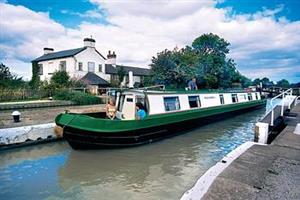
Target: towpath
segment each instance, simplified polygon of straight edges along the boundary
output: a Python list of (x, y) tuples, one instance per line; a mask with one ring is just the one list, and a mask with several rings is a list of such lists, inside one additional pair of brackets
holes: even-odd
[(15, 123), (14, 123), (11, 115), (12, 111), (13, 110), (9, 110), (1, 111), (0, 114), (0, 129), (3, 128), (17, 127), (30, 125), (43, 124), (50, 123), (54, 122), (55, 117), (60, 113), (65, 112), (65, 110), (69, 110), (71, 112), (97, 112), (104, 111), (104, 104), (100, 104), (98, 105), (74, 106), (53, 107), (39, 108), (29, 109), (19, 110), (21, 113), (21, 122)]
[(296, 117), (286, 118), (287, 126), (273, 142), (271, 145), (254, 145), (229, 165), (214, 181), (207, 192), (202, 199), (278, 199), (282, 200), (287, 199), (300, 199), (300, 127), (300, 105), (298, 104), (292, 111), (292, 113), (297, 113)]

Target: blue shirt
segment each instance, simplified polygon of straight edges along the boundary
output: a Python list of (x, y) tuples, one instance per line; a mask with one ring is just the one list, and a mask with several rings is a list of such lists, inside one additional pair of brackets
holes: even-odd
[(137, 115), (138, 119), (144, 119), (146, 117), (146, 113), (143, 109), (139, 109), (137, 112)]
[(197, 87), (196, 83), (191, 80), (191, 81), (188, 82), (188, 87), (192, 90), (196, 90), (197, 88)]

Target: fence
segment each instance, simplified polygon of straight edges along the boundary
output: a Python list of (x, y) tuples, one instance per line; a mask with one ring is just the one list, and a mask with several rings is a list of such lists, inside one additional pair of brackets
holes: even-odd
[(44, 98), (49, 96), (51, 94), (47, 91), (45, 90), (41, 90), (23, 89), (0, 89), (0, 102), (13, 101), (28, 100), (39, 99)]

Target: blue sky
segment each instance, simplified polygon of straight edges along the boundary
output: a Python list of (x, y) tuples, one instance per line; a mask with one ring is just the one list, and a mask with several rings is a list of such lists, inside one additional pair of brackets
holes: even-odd
[(238, 68), (242, 73), (251, 78), (268, 76), (275, 81), (285, 78), (292, 82), (300, 82), (300, 11), (300, 1), (294, 0), (245, 0), (241, 1), (235, 0), (222, 0), (217, 2), (213, 0), (207, 0), (167, 1), (163, 0), (151, 1), (142, 0), (120, 1), (92, 0), (69, 0), (65, 1), (57, 0), (0, 0), (1, 4), (0, 11), (0, 61), (12, 67), (13, 71), (25, 77), (30, 78), (31, 68), (30, 61), (36, 57), (42, 54), (42, 48), (46, 46), (59, 50), (74, 48), (82, 46), (82, 38), (92, 36), (96, 39), (96, 47), (104, 56), (109, 49), (117, 52), (118, 63), (146, 67), (150, 64), (152, 56), (166, 48), (172, 49), (176, 46), (183, 47), (191, 44), (194, 39), (204, 33), (214, 32), (227, 40), (231, 43), (230, 56), (235, 60)]

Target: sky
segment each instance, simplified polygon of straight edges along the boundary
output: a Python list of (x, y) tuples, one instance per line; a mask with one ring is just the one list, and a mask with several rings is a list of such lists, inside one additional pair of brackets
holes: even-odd
[(0, 0), (0, 62), (10, 67), (12, 71), (28, 80), (31, 76), (31, 60), (42, 55), (44, 47), (53, 47), (55, 51), (83, 47), (83, 38), (92, 36), (96, 41), (96, 49), (106, 56), (109, 49), (116, 52), (118, 64), (130, 65), (140, 67), (148, 67), (151, 62), (151, 58), (164, 49), (172, 49), (176, 47), (184, 47), (191, 44), (194, 39), (205, 33), (214, 33), (231, 43), (228, 57), (234, 59), (240, 72), (251, 79), (267, 77), (274, 81), (286, 79), (292, 82), (300, 82), (300, 11), (300, 1), (296, 0), (154, 0), (64, 0)]

